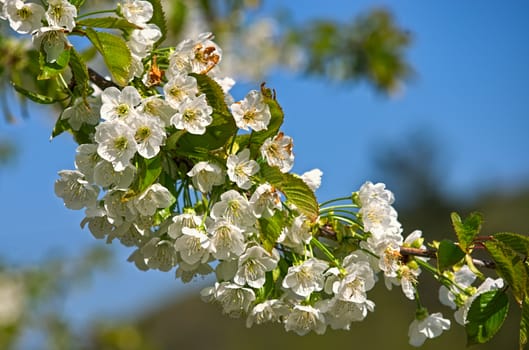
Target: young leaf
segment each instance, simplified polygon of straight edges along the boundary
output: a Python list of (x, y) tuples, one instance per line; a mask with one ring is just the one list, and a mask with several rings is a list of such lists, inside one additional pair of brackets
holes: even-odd
[(186, 6), (185, 1), (179, 0), (173, 0), (171, 4), (171, 12), (169, 16), (170, 20), (168, 21), (168, 25), (172, 34), (178, 37), (184, 25), (187, 18), (188, 11)]
[(42, 80), (46, 80), (55, 77), (59, 74), (63, 72), (68, 65), (70, 58), (70, 54), (71, 48), (63, 50), (54, 62), (48, 62), (46, 59), (46, 54), (40, 50), (39, 56), (39, 60), (40, 66), (41, 71), (37, 79)]
[(461, 249), (466, 252), (470, 249), (471, 244), (473, 240), (479, 233), (481, 229), (482, 219), (482, 214), (475, 212), (471, 213), (468, 217), (463, 220), (461, 218), (457, 213), (453, 212), (451, 215), (452, 223), (455, 231), (458, 238)]
[(259, 218), (260, 232), (260, 238), (263, 246), (267, 251), (271, 251), (275, 245), (284, 225), (284, 217), (282, 213), (276, 211), (275, 215), (269, 218)]
[(507, 295), (502, 290), (492, 290), (481, 294), (473, 301), (467, 315), (467, 321), (466, 328), (468, 345), (488, 342), (496, 334), (503, 324), (508, 312), (509, 304)]
[(130, 51), (122, 38), (113, 34), (105, 32), (98, 32), (88, 27), (85, 32), (86, 32), (88, 38), (93, 44), (102, 56), (110, 73), (116, 82), (120, 85), (126, 85), (128, 81), (130, 68), (132, 60)]
[(521, 320), (520, 325), (520, 339), (519, 343), (520, 347), (520, 350), (523, 350), (524, 346), (528, 343), (529, 339), (529, 296), (526, 296), (523, 303), (522, 308)]
[(154, 45), (155, 48), (159, 46), (165, 39), (167, 34), (167, 29), (165, 15), (162, 4), (160, 0), (147, 0), (152, 4), (153, 8), (153, 16), (149, 22), (156, 25), (160, 29), (162, 36)]
[(438, 269), (441, 271), (445, 270), (451, 267), (456, 264), (460, 261), (465, 257), (465, 253), (461, 249), (460, 247), (453, 242), (448, 240), (444, 240), (440, 242), (437, 254)]
[(108, 16), (110, 17), (98, 17), (86, 18), (78, 21), (75, 23), (79, 26), (114, 29), (127, 30), (142, 29), (135, 24), (131, 23), (126, 20), (122, 18)]
[(57, 102), (57, 100), (48, 96), (43, 95), (38, 93), (32, 92), (12, 82), (12, 85), (16, 91), (33, 101), (37, 103), (44, 104), (51, 104)]
[(524, 256), (529, 256), (529, 237), (524, 235), (514, 233), (506, 232), (500, 232), (502, 233), (497, 233), (493, 235), (494, 239), (500, 242), (509, 247), (518, 253)]
[(524, 262), (518, 254), (508, 246), (499, 241), (491, 240), (483, 243), (493, 259), (496, 265), (496, 271), (500, 277), (501, 277), (511, 286), (513, 295), (520, 306), (528, 293), (527, 288), (528, 277)]
[(318, 217), (319, 213), (319, 206), (314, 193), (302, 179), (290, 173), (283, 173), (276, 167), (271, 167), (267, 165), (261, 165), (261, 177), (284, 194), (288, 201), (296, 206), (299, 211), (312, 221)]
[(89, 86), (89, 76), (87, 67), (83, 59), (79, 53), (72, 47), (71, 52), (69, 65), (72, 73), (73, 91), (76, 96), (80, 96), (85, 97)]
[(138, 178), (139, 180), (138, 186), (137, 193), (141, 193), (156, 181), (162, 171), (161, 157), (159, 155), (154, 158), (148, 159), (139, 156), (140, 162)]

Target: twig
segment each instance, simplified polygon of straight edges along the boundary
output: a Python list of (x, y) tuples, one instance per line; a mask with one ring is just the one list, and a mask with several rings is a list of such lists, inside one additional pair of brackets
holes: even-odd
[(113, 82), (104, 78), (104, 77), (94, 70), (92, 68), (88, 67), (88, 72), (90, 81), (91, 81), (101, 89), (103, 90), (109, 87), (114, 87), (119, 88), (119, 86)]

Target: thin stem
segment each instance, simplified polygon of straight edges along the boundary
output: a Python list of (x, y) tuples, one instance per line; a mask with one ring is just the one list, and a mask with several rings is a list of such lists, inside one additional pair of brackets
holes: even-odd
[(313, 244), (326, 255), (329, 259), (334, 265), (339, 267), (340, 266), (339, 262), (334, 256), (327, 248), (324, 244), (321, 243), (318, 239), (313, 237), (311, 240), (311, 244)]
[(326, 207), (322, 208), (320, 205), (320, 212), (331, 211), (339, 209), (350, 208), (358, 208), (358, 206), (354, 204), (345, 204), (341, 205), (338, 205)]
[(328, 200), (319, 204), (320, 207), (323, 207), (327, 205), (335, 202), (347, 200), (351, 200), (351, 196), (346, 196), (348, 197), (342, 197), (334, 199)]
[(108, 13), (117, 13), (116, 9), (112, 9), (114, 10), (103, 10), (91, 12), (79, 15), (78, 17), (77, 15), (77, 20), (94, 15), (96, 15)]

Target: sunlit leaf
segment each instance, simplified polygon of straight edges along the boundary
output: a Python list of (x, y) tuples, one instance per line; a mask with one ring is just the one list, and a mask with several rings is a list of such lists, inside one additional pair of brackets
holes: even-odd
[(57, 102), (57, 100), (51, 97), (30, 91), (12, 82), (12, 85), (16, 91), (33, 101), (42, 104), (51, 104)]
[(463, 220), (461, 218), (457, 213), (453, 212), (451, 215), (452, 223), (460, 244), (462, 250), (467, 252), (473, 240), (479, 233), (481, 229), (482, 221), (482, 216), (480, 213), (474, 212), (467, 217)]
[(125, 30), (142, 29), (137, 25), (132, 23), (123, 18), (115, 17), (92, 17), (90, 18), (86, 18), (78, 21), (75, 23), (79, 26), (82, 26), (98, 28), (118, 29)]
[(440, 242), (439, 247), (437, 251), (437, 255), (438, 269), (441, 271), (449, 268), (461, 261), (465, 257), (465, 253), (461, 249), (460, 247), (453, 242), (449, 240), (444, 240)]
[(276, 212), (275, 215), (269, 218), (260, 218), (259, 221), (260, 228), (259, 233), (261, 242), (263, 246), (267, 251), (271, 251), (275, 245), (284, 225), (284, 215), (280, 212)]
[(153, 8), (153, 16), (149, 22), (156, 25), (160, 30), (162, 35), (160, 39), (153, 46), (156, 47), (164, 41), (166, 37), (167, 33), (167, 28), (164, 10), (160, 0), (147, 0), (152, 4)]
[(500, 233), (496, 233), (493, 235), (494, 239), (500, 242), (509, 247), (518, 253), (524, 256), (529, 256), (529, 237), (525, 235), (507, 232), (502, 232)]
[(488, 342), (496, 334), (503, 324), (508, 312), (509, 304), (507, 295), (502, 290), (492, 290), (478, 295), (472, 303), (467, 315), (467, 321), (466, 328), (468, 345)]

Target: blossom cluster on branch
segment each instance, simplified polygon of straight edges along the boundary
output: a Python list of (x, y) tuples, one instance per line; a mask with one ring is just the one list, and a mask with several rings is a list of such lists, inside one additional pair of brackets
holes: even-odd
[[(417, 346), (449, 329), (451, 322), (440, 313), (429, 313), (419, 298), (418, 284), (421, 271), (429, 271), (440, 281), (440, 301), (456, 310), (455, 320), (465, 326), (471, 342), (487, 342), (500, 327), (506, 314), (505, 284), (510, 284), (520, 305), (527, 310), (527, 254), (529, 239), (513, 233), (480, 238), (481, 216), (475, 213), (463, 220), (455, 213), (452, 217), (458, 242), (446, 240), (425, 245), (421, 230), (405, 236), (393, 205), (394, 195), (381, 183), (366, 182), (359, 190), (346, 197), (318, 203), (314, 192), (320, 185), (322, 173), (317, 168), (301, 175), (290, 172), (294, 164), (293, 140), (281, 130), (284, 115), (274, 92), (263, 84), (239, 100), (229, 94), (235, 80), (221, 74), (222, 50), (206, 32), (170, 47), (161, 47), (165, 34), (163, 10), (159, 1), (123, 0), (109, 17), (78, 13), (84, 1), (49, 0), (44, 6), (19, 0), (5, 0), (0, 14), (18, 34), (31, 34), (40, 57), (41, 79), (56, 79), (65, 105), (53, 132), (54, 137), (67, 130), (78, 143), (74, 170), (61, 170), (54, 189), (67, 208), (86, 211), (82, 226), (87, 226), (93, 237), (135, 248), (129, 258), (139, 269), (175, 270), (176, 277), (187, 283), (199, 275), (215, 274), (216, 284), (201, 291), (202, 299), (219, 304), (226, 315), (245, 318), (248, 326), (275, 321), (297, 334), (324, 333), (327, 328), (348, 330), (353, 322), (364, 320), (376, 307), (367, 294), (382, 279), (389, 290), (398, 285), (406, 298), (417, 302), (417, 312), (409, 327), (410, 344)], [(86, 37), (103, 58), (112, 80), (106, 80), (86, 66), (86, 61), (67, 38), (72, 35)], [(484, 277), (470, 256), (476, 246), (485, 247), (498, 265), (499, 278)], [(40, 103), (48, 99), (16, 85), (17, 91)], [(526, 343), (527, 320), (522, 321), (520, 344)], [(504, 261), (509, 254), (517, 257), (521, 263)], [(477, 288), (472, 285), (477, 278), (481, 281)]]

